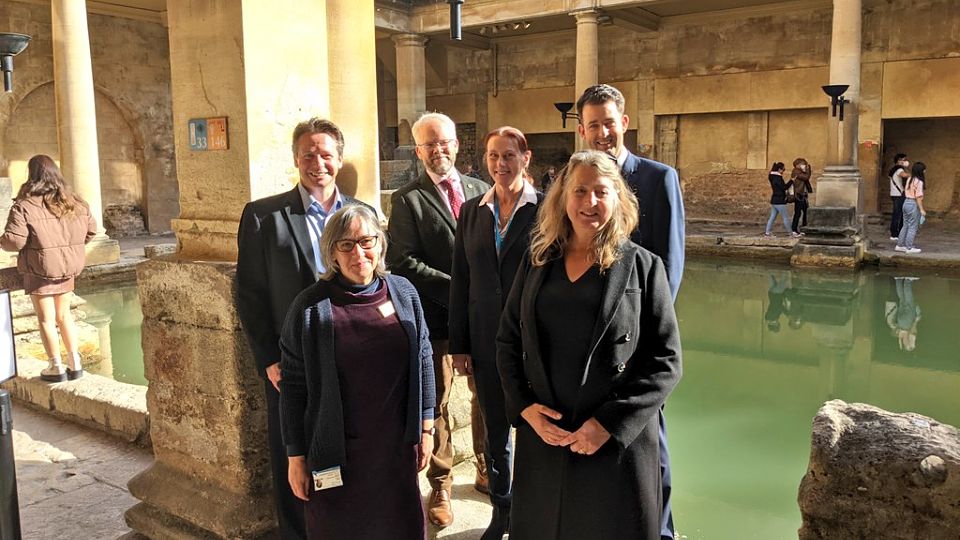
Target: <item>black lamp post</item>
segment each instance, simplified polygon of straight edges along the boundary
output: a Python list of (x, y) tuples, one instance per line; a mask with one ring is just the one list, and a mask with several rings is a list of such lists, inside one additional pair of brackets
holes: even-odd
[(844, 105), (851, 101), (844, 98), (843, 94), (849, 89), (849, 85), (826, 85), (821, 88), (827, 95), (831, 97), (832, 116), (837, 116), (839, 105), (839, 120), (841, 123), (844, 119)]
[(25, 34), (13, 33), (0, 33), (0, 69), (2, 69), (4, 82), (4, 90), (11, 93), (13, 89), (13, 80), (12, 76), (13, 66), (13, 57), (23, 51), (28, 45), (31, 37)]
[(565, 129), (566, 127), (566, 120), (570, 118), (579, 120), (579, 116), (577, 113), (573, 113), (569, 112), (573, 107), (574, 103), (570, 102), (555, 102), (554, 105), (557, 110), (561, 113), (562, 124), (562, 128)]

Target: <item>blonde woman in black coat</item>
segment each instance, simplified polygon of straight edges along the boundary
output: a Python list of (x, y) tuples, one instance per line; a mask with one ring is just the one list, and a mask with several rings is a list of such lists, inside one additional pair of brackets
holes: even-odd
[(680, 378), (681, 366), (679, 332), (662, 259), (628, 240), (638, 221), (638, 204), (612, 159), (604, 153), (592, 151), (574, 154), (543, 202), (531, 242), (531, 252), (520, 267), (505, 308), (497, 339), (497, 360), (505, 395), (507, 416), (517, 428), (510, 540), (575, 539), (579, 540), (660, 539), (661, 494), (657, 421), (659, 409)]

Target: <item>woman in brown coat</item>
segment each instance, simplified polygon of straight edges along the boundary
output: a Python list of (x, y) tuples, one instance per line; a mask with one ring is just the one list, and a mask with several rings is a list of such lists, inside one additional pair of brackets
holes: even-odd
[(802, 234), (801, 227), (807, 227), (807, 211), (809, 204), (808, 195), (814, 192), (810, 180), (812, 173), (811, 165), (804, 158), (800, 157), (793, 161), (793, 169), (791, 173), (791, 180), (793, 181), (794, 193), (794, 211), (792, 225), (793, 233)]
[[(19, 191), (10, 211), (4, 234), (0, 238), (0, 246), (7, 251), (19, 251), (17, 269), (23, 277), (24, 291), (30, 295), (39, 320), (40, 333), (50, 365), (41, 372), (41, 379), (50, 383), (79, 378), (83, 374), (74, 322), (70, 310), (71, 294), (74, 288), (74, 279), (84, 269), (85, 257), (84, 245), (96, 235), (96, 224), (87, 204), (69, 190), (57, 165), (48, 155), (36, 155), (28, 161), (28, 179)], [(66, 369), (62, 363), (57, 333), (58, 328), (69, 356)]]

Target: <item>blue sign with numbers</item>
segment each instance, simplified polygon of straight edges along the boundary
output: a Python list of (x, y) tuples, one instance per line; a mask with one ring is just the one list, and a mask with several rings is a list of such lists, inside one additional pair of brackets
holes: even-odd
[(190, 149), (194, 151), (205, 151), (208, 147), (208, 138), (207, 119), (203, 118), (199, 119), (193, 119), (189, 120), (189, 139)]

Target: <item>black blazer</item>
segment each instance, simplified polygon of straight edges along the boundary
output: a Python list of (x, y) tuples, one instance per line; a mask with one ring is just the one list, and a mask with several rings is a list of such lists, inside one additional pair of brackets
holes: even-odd
[(675, 301), (679, 290), (683, 273), (685, 254), (685, 219), (682, 195), (677, 170), (659, 162), (639, 157), (629, 152), (621, 170), (626, 181), (639, 200), (640, 219), (639, 226), (631, 237), (632, 241), (650, 251), (661, 258), (665, 266), (672, 297)]
[(502, 310), (520, 264), (529, 247), (531, 230), (544, 195), (537, 193), (537, 205), (527, 204), (518, 209), (504, 239), (499, 256), (496, 250), (494, 234), (494, 216), (487, 207), (479, 204), (481, 197), (469, 201), (463, 206), (456, 233), (451, 278), (449, 327), (449, 353), (471, 354), (474, 361), (494, 363), (496, 359), (495, 340)]
[[(281, 360), (279, 345), (281, 330), (287, 311), (296, 296), (304, 289), (317, 281), (317, 272), (302, 200), (298, 187), (289, 191), (247, 203), (243, 209), (238, 232), (238, 255), (236, 281), (238, 314), (254, 355), (258, 369), (263, 375), (267, 367)], [(342, 194), (344, 204), (366, 204)]]
[(572, 413), (572, 423), (578, 426), (593, 416), (612, 436), (592, 457), (572, 457), (569, 448), (546, 445), (520, 415), (527, 406), (537, 403), (556, 408), (548, 370), (549, 360), (542, 359), (535, 308), (536, 299), (546, 274), (547, 266), (534, 267), (525, 256), (507, 301), (497, 338), (497, 363), (504, 391), (508, 420), (518, 428), (515, 470), (525, 472), (515, 480), (538, 485), (537, 493), (563, 493), (563, 497), (536, 497), (515, 489), (510, 534), (520, 540), (543, 538), (544, 531), (553, 531), (562, 514), (565, 532), (572, 538), (591, 537), (615, 540), (659, 538), (661, 493), (658, 433), (658, 411), (681, 376), (681, 355), (679, 331), (662, 259), (628, 241), (619, 260), (605, 272), (601, 304), (585, 363), (577, 406)]
[[(423, 302), (426, 319), (432, 339), (448, 339), (448, 306), (450, 291), (450, 276), (456, 224), (451, 213), (428, 175), (424, 172), (420, 178), (397, 190), (391, 197), (392, 205), (388, 227), (389, 239), (387, 262), (390, 271), (407, 278), (416, 288)], [(460, 174), (466, 201), (482, 195), (490, 186), (475, 178)]]

